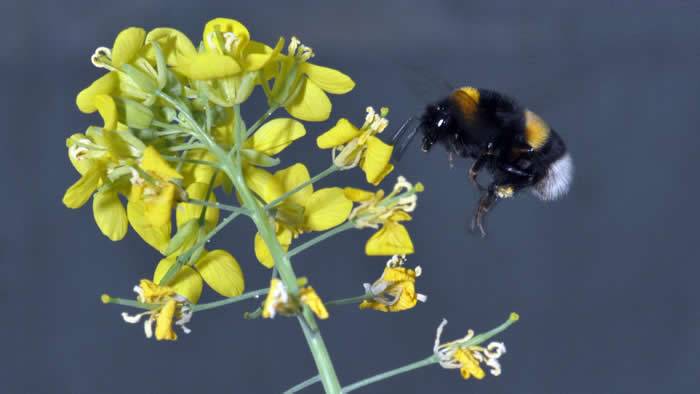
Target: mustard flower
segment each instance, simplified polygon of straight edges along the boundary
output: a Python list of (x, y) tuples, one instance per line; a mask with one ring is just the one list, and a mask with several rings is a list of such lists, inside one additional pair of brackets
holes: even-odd
[(298, 300), (290, 296), (281, 280), (272, 278), (269, 291), (262, 308), (262, 318), (274, 318), (278, 313), (284, 316), (291, 316), (299, 313), (302, 305), (306, 305), (319, 319), (327, 319), (329, 315), (325, 306), (320, 298), (312, 287), (308, 286), (302, 287), (299, 291)]
[(280, 56), (280, 70), (276, 77), (271, 94), (273, 101), (283, 106), (289, 114), (299, 119), (309, 121), (322, 121), (327, 120), (332, 109), (332, 105), (326, 93), (337, 94), (345, 94), (352, 90), (356, 84), (351, 78), (341, 72), (331, 68), (316, 65), (308, 62), (315, 54), (310, 47), (303, 45), (296, 37), (292, 37), (286, 56)]
[(416, 266), (414, 269), (406, 268), (402, 266), (406, 260), (404, 256), (399, 256), (395, 255), (388, 262), (381, 277), (372, 284), (364, 283), (365, 292), (370, 298), (362, 302), (359, 306), (360, 309), (372, 309), (384, 312), (397, 312), (413, 308), (418, 301), (423, 302), (427, 301), (427, 296), (416, 292), (415, 287), (416, 278), (420, 276), (422, 271), (420, 266)]
[(414, 253), (414, 247), (408, 232), (401, 222), (411, 220), (409, 213), (415, 209), (417, 201), (416, 192), (423, 191), (423, 186), (419, 183), (414, 186), (403, 177), (399, 177), (393, 191), (385, 197), (382, 189), (372, 192), (354, 188), (345, 188), (345, 195), (349, 200), (359, 203), (350, 214), (349, 219), (354, 223), (356, 228), (370, 228), (379, 229), (370, 237), (365, 246), (365, 254), (370, 255), (405, 255)]
[[(499, 359), (506, 351), (505, 344), (498, 342), (491, 342), (485, 347), (465, 344), (474, 337), (474, 331), (469, 329), (466, 336), (457, 340), (446, 343), (440, 343), (441, 336), (444, 326), (448, 323), (444, 318), (437, 330), (433, 351), (439, 362), (442, 367), (448, 369), (455, 369), (459, 368), (462, 376), (465, 380), (473, 377), (479, 380), (485, 378), (485, 373), (480, 364), (483, 363), (490, 368), (490, 373), (494, 376), (498, 376), (502, 373)], [(517, 320), (517, 315), (516, 315), (510, 319)]]
[[(336, 187), (314, 190), (313, 185), (310, 184), (290, 196), (274, 207), (274, 216), (278, 241), (284, 249), (288, 249), (293, 239), (306, 232), (324, 231), (343, 223), (348, 217), (352, 209), (352, 202), (345, 197), (343, 189)], [(286, 193), (309, 181), (310, 177), (308, 170), (303, 164), (299, 163), (278, 171), (273, 174), (258, 168), (250, 167), (245, 170), (246, 180), (249, 186), (264, 202), (269, 203)], [(266, 267), (271, 268), (275, 263), (265, 243), (260, 235), (256, 234), (254, 245), (256, 257)]]
[[(134, 287), (134, 290), (137, 294), (137, 300), (142, 303), (151, 304), (155, 305), (154, 309), (135, 315), (130, 315), (126, 313), (122, 313), (122, 318), (128, 323), (134, 324), (139, 322), (143, 316), (148, 316), (144, 323), (144, 330), (147, 338), (153, 337), (153, 324), (155, 321), (155, 336), (158, 341), (163, 340), (173, 341), (177, 339), (177, 335), (173, 329), (173, 324), (180, 327), (187, 335), (192, 331), (185, 326), (191, 319), (193, 311), (186, 298), (176, 293), (171, 287), (159, 286), (148, 280), (142, 279), (139, 285)], [(103, 296), (103, 302), (107, 302), (108, 296)]]
[(341, 117), (334, 127), (317, 137), (317, 146), (322, 149), (332, 149), (333, 163), (338, 167), (344, 169), (352, 168), (358, 165), (365, 173), (367, 182), (376, 186), (394, 169), (393, 165), (389, 163), (394, 147), (385, 143), (377, 137), (387, 126), (388, 122), (385, 116), (388, 110), (382, 109), (381, 114), (376, 113), (372, 107), (368, 107), (365, 122), (359, 129), (346, 119)]

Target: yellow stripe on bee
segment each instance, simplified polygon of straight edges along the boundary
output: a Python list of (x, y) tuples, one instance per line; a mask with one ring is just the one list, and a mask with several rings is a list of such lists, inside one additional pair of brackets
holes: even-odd
[(466, 117), (471, 118), (477, 111), (480, 98), (480, 94), (479, 90), (473, 87), (463, 87), (458, 89), (452, 94), (452, 98), (454, 99), (458, 106)]
[(550, 133), (550, 129), (546, 122), (536, 114), (529, 110), (525, 110), (525, 140), (534, 150), (541, 148), (548, 140)]

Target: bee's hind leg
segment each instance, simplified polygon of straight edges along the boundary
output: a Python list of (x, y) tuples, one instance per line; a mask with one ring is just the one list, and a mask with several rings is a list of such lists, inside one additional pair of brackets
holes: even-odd
[(471, 230), (475, 232), (478, 227), (482, 237), (486, 237), (486, 233), (484, 225), (484, 221), (485, 217), (488, 212), (494, 205), (498, 198), (496, 191), (498, 187), (494, 184), (491, 184), (489, 188), (482, 195), (480, 199), (476, 210), (472, 219)]
[(480, 155), (476, 160), (468, 171), (468, 175), (471, 182), (482, 192), (487, 189), (478, 182), (478, 176), (480, 171), (486, 163), (487, 159), (487, 155)]

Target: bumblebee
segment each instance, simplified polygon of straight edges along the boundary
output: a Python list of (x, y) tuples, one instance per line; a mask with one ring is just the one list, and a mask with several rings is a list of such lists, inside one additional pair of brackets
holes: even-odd
[[(494, 91), (470, 87), (463, 87), (455, 90), (446, 98), (428, 106), (409, 135), (409, 141), (419, 129), (423, 135), (422, 148), (426, 153), (437, 143), (444, 146), (450, 158), (456, 156), (475, 160), (468, 172), (469, 179), (482, 193), (472, 221), (472, 230), (479, 229), (483, 237), (486, 233), (483, 222), (487, 213), (499, 199), (512, 197), (515, 193), (529, 188), (536, 197), (546, 201), (558, 199), (569, 191), (573, 175), (572, 160), (561, 137), (540, 116), (523, 107), (512, 98)], [(479, 172), (485, 168), (492, 174), (492, 181), (487, 187), (478, 182)], [(400, 138), (408, 122), (396, 134), (394, 139)]]

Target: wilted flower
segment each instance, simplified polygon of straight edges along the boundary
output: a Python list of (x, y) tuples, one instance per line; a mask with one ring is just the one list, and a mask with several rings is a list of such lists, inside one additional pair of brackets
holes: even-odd
[(295, 315), (300, 312), (302, 304), (308, 306), (319, 319), (328, 319), (328, 314), (327, 309), (320, 298), (311, 286), (306, 286), (299, 289), (299, 294), (297, 299), (290, 296), (281, 280), (273, 277), (268, 294), (262, 308), (262, 318), (274, 318), (277, 313), (287, 316)]
[(388, 111), (384, 107), (378, 115), (372, 107), (368, 107), (365, 122), (359, 129), (346, 119), (341, 117), (334, 127), (317, 137), (317, 145), (322, 149), (332, 148), (333, 156), (333, 163), (338, 167), (344, 169), (353, 168), (359, 164), (366, 175), (367, 182), (376, 186), (394, 169), (393, 165), (389, 163), (393, 150), (392, 146), (381, 141), (376, 135), (382, 132), (389, 124), (385, 117)]
[[(149, 280), (141, 279), (139, 286), (134, 286), (134, 291), (138, 294), (137, 298), (139, 302), (153, 305), (154, 309), (135, 315), (130, 315), (124, 312), (122, 316), (126, 322), (134, 324), (139, 322), (143, 316), (149, 316), (144, 323), (144, 330), (147, 338), (151, 338), (153, 334), (153, 322), (156, 322), (155, 335), (157, 340), (177, 340), (177, 335), (173, 329), (173, 323), (178, 326), (187, 334), (191, 331), (184, 325), (191, 320), (193, 311), (186, 298), (178, 294), (171, 288), (157, 285)], [(109, 296), (103, 295), (103, 302), (109, 302)]]
[(424, 303), (427, 299), (426, 295), (416, 293), (415, 286), (416, 278), (420, 276), (422, 271), (420, 266), (416, 266), (415, 269), (406, 268), (402, 266), (406, 260), (404, 256), (398, 256), (394, 255), (388, 262), (381, 277), (372, 284), (366, 283), (364, 285), (366, 293), (370, 298), (362, 302), (359, 306), (360, 309), (372, 309), (384, 312), (397, 312), (413, 308), (419, 301)]
[[(462, 376), (465, 380), (473, 377), (480, 380), (485, 376), (485, 372), (481, 367), (481, 362), (490, 368), (490, 373), (494, 376), (499, 376), (501, 373), (501, 367), (498, 360), (506, 351), (505, 345), (500, 342), (491, 342), (485, 347), (479, 346), (485, 339), (480, 339), (474, 336), (474, 331), (469, 329), (466, 336), (457, 340), (446, 343), (440, 343), (441, 336), (443, 328), (447, 324), (447, 320), (443, 319), (437, 330), (433, 351), (435, 356), (442, 367), (448, 369), (455, 369), (459, 368)], [(509, 325), (518, 320), (518, 315), (513, 312), (507, 322), (495, 330), (500, 332)]]

